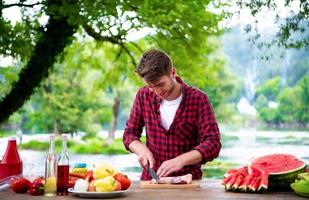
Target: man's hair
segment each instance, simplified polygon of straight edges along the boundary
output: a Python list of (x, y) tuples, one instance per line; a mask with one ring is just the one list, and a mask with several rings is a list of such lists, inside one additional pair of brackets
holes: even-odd
[(161, 76), (165, 75), (169, 75), (172, 69), (173, 65), (171, 58), (164, 52), (160, 50), (156, 49), (152, 49), (144, 53), (135, 71), (136, 71), (138, 75), (148, 81), (152, 82), (156, 82)]

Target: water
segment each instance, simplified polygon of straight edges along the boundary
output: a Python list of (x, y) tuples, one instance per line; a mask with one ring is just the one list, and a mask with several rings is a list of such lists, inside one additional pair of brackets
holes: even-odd
[[(247, 165), (252, 158), (267, 154), (278, 153), (286, 153), (294, 155), (309, 164), (309, 132), (296, 132), (262, 131), (258, 131), (251, 129), (239, 130), (241, 131), (225, 132), (223, 133), (222, 149), (219, 156), (216, 160), (232, 163), (236, 163), (236, 165)], [(100, 155), (70, 154), (70, 164), (72, 167), (75, 162), (86, 162), (89, 168), (101, 161), (107, 162), (117, 169), (118, 171), (126, 173), (131, 180), (138, 180), (141, 172), (137, 158), (137, 156), (133, 154), (121, 155)], [(42, 175), (44, 174), (44, 162), (47, 152), (42, 152), (27, 150), (21, 150), (21, 157), (23, 158), (24, 166), (24, 174), (35, 176)], [(0, 138), (0, 155), (3, 155), (6, 147), (7, 139), (5, 138)], [(223, 174), (225, 169), (217, 169), (216, 173)], [(25, 138), (26, 142), (30, 138)], [(209, 170), (210, 177), (212, 175)]]

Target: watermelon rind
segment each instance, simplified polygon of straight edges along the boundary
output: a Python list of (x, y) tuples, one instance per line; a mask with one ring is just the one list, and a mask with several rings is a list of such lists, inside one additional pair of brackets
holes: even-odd
[(297, 178), (298, 174), (305, 172), (306, 166), (305, 164), (304, 167), (295, 171), (291, 172), (291, 171), (287, 173), (277, 174), (276, 175), (270, 174), (269, 179), (269, 188), (272, 189), (290, 189), (290, 184), (293, 183), (296, 178)]

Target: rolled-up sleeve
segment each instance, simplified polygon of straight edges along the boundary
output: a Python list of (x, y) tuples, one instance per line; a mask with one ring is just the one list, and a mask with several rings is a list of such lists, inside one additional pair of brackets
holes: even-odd
[(199, 145), (197, 145), (194, 149), (200, 152), (202, 156), (202, 159), (201, 164), (205, 164), (206, 162), (211, 161), (216, 158), (217, 158), (221, 149), (220, 134), (220, 132), (215, 117), (212, 107), (208, 98), (206, 95), (204, 95), (200, 97), (198, 112), (198, 125), (197, 123), (198, 131), (198, 139)]
[(136, 96), (133, 104), (131, 110), (129, 118), (126, 123), (126, 127), (124, 131), (123, 138), (123, 143), (125, 147), (128, 151), (132, 151), (129, 148), (130, 143), (135, 140), (139, 140), (140, 142), (140, 139), (144, 125), (144, 122), (142, 112), (142, 103), (141, 98), (142, 94), (141, 90), (139, 90)]

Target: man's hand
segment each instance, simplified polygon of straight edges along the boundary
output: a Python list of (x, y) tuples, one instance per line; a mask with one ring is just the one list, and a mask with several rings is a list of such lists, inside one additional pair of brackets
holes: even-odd
[(181, 161), (181, 157), (177, 157), (175, 158), (170, 160), (164, 161), (157, 171), (158, 178), (159, 177), (163, 177), (167, 176), (172, 173), (176, 171), (178, 171), (184, 167), (183, 161), (182, 163)]
[(192, 150), (170, 160), (164, 161), (157, 171), (157, 175), (160, 177), (164, 177), (174, 172), (181, 170), (184, 166), (196, 164), (201, 162), (202, 160), (202, 156), (200, 152), (196, 150)]
[(142, 167), (146, 169), (149, 167), (153, 168), (154, 164), (154, 158), (152, 152), (143, 144), (140, 141), (136, 140), (132, 142), (131, 142), (129, 146), (130, 150), (135, 153), (138, 157), (138, 160), (141, 166)]
[(138, 160), (141, 166), (142, 167), (146, 169), (148, 169), (148, 167), (153, 168), (154, 162), (153, 154), (149, 151), (150, 152), (143, 152), (139, 154), (138, 155)]

